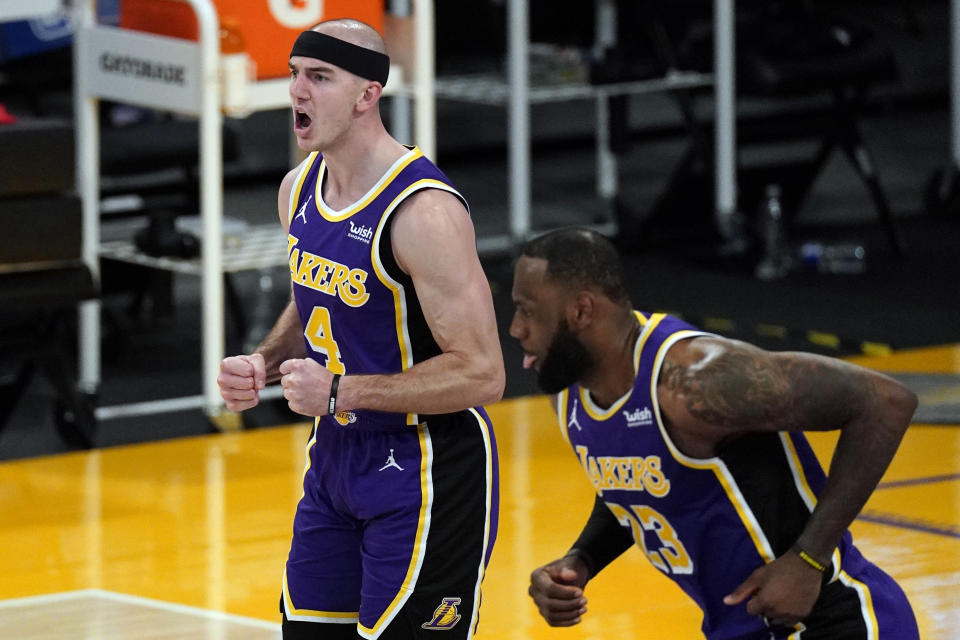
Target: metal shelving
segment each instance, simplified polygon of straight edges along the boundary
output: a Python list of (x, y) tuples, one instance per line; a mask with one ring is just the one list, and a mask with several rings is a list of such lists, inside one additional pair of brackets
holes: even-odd
[[(287, 265), (288, 258), (282, 230), (278, 224), (246, 225), (241, 233), (233, 235), (225, 235), (223, 243), (221, 269), (225, 273), (233, 273), (249, 270), (255, 270)], [(203, 274), (203, 266), (200, 258), (181, 258), (165, 256), (151, 256), (144, 253), (130, 239), (118, 239), (102, 242), (100, 246), (100, 257), (179, 273), (199, 276)]]
[[(200, 40), (195, 42), (98, 24), (95, 9), (97, 0), (79, 0), (73, 3), (74, 53), (77, 76), (74, 83), (77, 141), (77, 187), (84, 209), (83, 250), (84, 260), (99, 279), (99, 257), (103, 256), (201, 276), (203, 324), (202, 395), (138, 403), (136, 407), (100, 407), (95, 411), (99, 419), (121, 414), (146, 414), (193, 407), (204, 409), (214, 422), (228, 417), (215, 383), (224, 351), (223, 273), (286, 263), (286, 257), (257, 243), (270, 237), (282, 253), (286, 243), (276, 241), (277, 227), (248, 229), (249, 238), (236, 247), (229, 242), (201, 242), (201, 257), (191, 260), (145, 256), (129, 241), (101, 242), (99, 152), (100, 134), (96, 103), (103, 98), (195, 116), (199, 125), (200, 223), (203, 238), (222, 238), (223, 234), (223, 181), (221, 125), (224, 113), (236, 108), (239, 114), (288, 106), (287, 79), (248, 82), (236, 74), (224, 74), (219, 47), (219, 18), (213, 0), (180, 0), (190, 6), (197, 19)], [(411, 56), (412, 73), (404, 77), (399, 67), (392, 69), (392, 81), (386, 93), (413, 99), (413, 108), (402, 107), (401, 112), (412, 117), (418, 146), (428, 155), (435, 149), (435, 120), (433, 96), (433, 0), (418, 0), (412, 13), (413, 45)], [(92, 301), (80, 305), (80, 387), (95, 394), (100, 382), (100, 302)], [(178, 82), (163, 82), (149, 75), (110, 72), (98, 63), (105, 56), (121, 59), (144, 60), (178, 72)], [(239, 104), (224, 100), (225, 96), (243, 97)]]
[[(713, 86), (713, 75), (695, 72), (675, 71), (660, 78), (596, 85), (582, 82), (544, 85), (531, 85), (529, 89), (529, 104), (538, 104), (561, 101), (593, 99), (622, 95), (632, 95)], [(438, 76), (435, 81), (435, 95), (439, 98), (464, 101), (493, 106), (503, 106), (508, 104), (511, 89), (505, 77), (494, 74), (472, 74), (455, 76)]]
[[(478, 246), (494, 249), (509, 248), (524, 240), (534, 232), (532, 221), (530, 105), (567, 100), (587, 99), (595, 101), (597, 154), (596, 167), (597, 195), (609, 203), (617, 194), (617, 159), (610, 149), (609, 130), (609, 99), (614, 96), (668, 91), (712, 85), (714, 91), (716, 156), (717, 160), (715, 192), (716, 224), (724, 238), (729, 236), (736, 212), (736, 185), (734, 171), (735, 126), (734, 119), (734, 0), (713, 0), (715, 62), (713, 75), (674, 70), (661, 78), (631, 82), (597, 85), (574, 83), (541, 86), (530, 82), (529, 0), (506, 0), (507, 65), (505, 78), (489, 75), (439, 77), (433, 82), (437, 98), (467, 101), (485, 105), (506, 107), (508, 114), (508, 192), (509, 230), (505, 235), (478, 239)], [(598, 53), (616, 43), (616, 3), (612, 0), (594, 0), (596, 17), (595, 48)], [(612, 219), (604, 227), (615, 232), (615, 223)]]

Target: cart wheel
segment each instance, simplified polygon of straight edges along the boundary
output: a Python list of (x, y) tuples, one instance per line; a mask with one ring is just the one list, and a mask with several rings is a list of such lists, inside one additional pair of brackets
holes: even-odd
[(91, 449), (94, 445), (94, 437), (96, 429), (96, 419), (94, 415), (93, 406), (82, 394), (77, 394), (76, 401), (69, 403), (62, 400), (57, 400), (54, 406), (54, 425), (62, 440), (72, 447), (82, 449)]
[(924, 191), (924, 208), (927, 213), (937, 216), (954, 215), (960, 212), (960, 172), (953, 168), (947, 171), (941, 168), (934, 171), (928, 181)]

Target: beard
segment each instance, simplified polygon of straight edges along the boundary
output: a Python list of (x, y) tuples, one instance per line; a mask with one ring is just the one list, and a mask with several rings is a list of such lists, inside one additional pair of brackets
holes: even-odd
[(538, 385), (546, 394), (556, 394), (570, 386), (579, 380), (589, 371), (593, 364), (593, 359), (591, 355), (570, 329), (565, 319), (562, 319), (542, 361), (537, 380)]

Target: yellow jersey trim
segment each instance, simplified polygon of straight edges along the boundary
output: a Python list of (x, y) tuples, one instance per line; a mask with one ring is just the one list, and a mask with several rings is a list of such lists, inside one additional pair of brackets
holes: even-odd
[(307, 157), (300, 170), (295, 181), (295, 185), (292, 191), (289, 203), (288, 220), (288, 225), (292, 222), (296, 214), (297, 206), (302, 189), (304, 183), (309, 170), (315, 161), (318, 154), (317, 152), (311, 152)]
[[(317, 433), (320, 422), (320, 417), (315, 417), (313, 430), (310, 438), (305, 446), (305, 460), (301, 486), (305, 483), (306, 475), (311, 467), (312, 463), (310, 451), (316, 443)], [(302, 491), (301, 497), (304, 495)]]
[(421, 505), (415, 537), (409, 565), (404, 579), (398, 590), (397, 594), (378, 619), (371, 629), (366, 627), (358, 622), (358, 629), (362, 635), (379, 635), (380, 631), (391, 622), (413, 592), (423, 561), (426, 549), (426, 541), (429, 531), (433, 497), (432, 476), (433, 450), (432, 443), (426, 425), (417, 426), (421, 453), (420, 479), (421, 483)]
[(293, 604), (289, 590), (287, 580), (286, 570), (284, 568), (283, 579), (283, 590), (284, 612), (289, 620), (298, 621), (324, 622), (345, 623), (357, 623), (359, 619), (359, 612), (355, 611), (349, 612), (323, 611), (307, 609), (297, 609)]
[(339, 222), (345, 220), (369, 205), (396, 177), (403, 169), (415, 160), (423, 156), (419, 148), (413, 147), (396, 161), (384, 174), (376, 184), (358, 201), (338, 211), (329, 207), (322, 198), (322, 187), (326, 171), (326, 165), (325, 160), (321, 163), (315, 187), (315, 196), (318, 210), (324, 219), (333, 222)]
[[(604, 421), (615, 415), (626, 402), (632, 394), (633, 386), (606, 410), (600, 409), (593, 401), (588, 391), (581, 386), (579, 392), (580, 400), (588, 416), (595, 421)], [(667, 316), (663, 314), (653, 314), (649, 319), (645, 319), (642, 314), (634, 312), (643, 328), (634, 349), (634, 370), (635, 376), (638, 368), (639, 358), (644, 346), (655, 328)]]
[(472, 408), (468, 410), (475, 416), (479, 424), (483, 438), (486, 456), (485, 473), (486, 488), (485, 495), (486, 516), (484, 522), (483, 550), (478, 569), (478, 577), (474, 593), (474, 603), (470, 626), (475, 635), (478, 622), (479, 604), (481, 600), (481, 586), (485, 573), (486, 566), (485, 561), (487, 550), (489, 546), (489, 539), (491, 523), (493, 493), (493, 460), (492, 441), (490, 436), (491, 426), (478, 411)]
[(571, 446), (569, 438), (567, 421), (569, 394), (569, 389), (563, 389), (556, 397), (557, 406), (555, 410), (558, 420), (558, 425), (562, 436), (567, 445)]
[(878, 640), (879, 628), (872, 599), (872, 595), (868, 586), (854, 578), (844, 571), (841, 570), (838, 577), (842, 584), (852, 588), (856, 591), (860, 599), (861, 605), (861, 611), (865, 625), (867, 628), (867, 640)]
[[(787, 432), (780, 432), (779, 434), (797, 490), (811, 514), (817, 503), (817, 497), (810, 487), (795, 447), (794, 443)], [(835, 548), (831, 556), (832, 568), (832, 574), (829, 582), (837, 581), (842, 561), (842, 557), (839, 548)]]
[(801, 497), (810, 512), (812, 512), (817, 503), (817, 499), (808, 482), (795, 447), (792, 440), (787, 432), (780, 432), (779, 435), (787, 456), (788, 462), (797, 487)]
[[(335, 622), (354, 623), (358, 621), (359, 612), (343, 612), (312, 610), (305, 608), (301, 609), (295, 608), (288, 586), (285, 568), (282, 580), (282, 594), (284, 602), (284, 610), (288, 619), (301, 621)], [(311, 467), (311, 461), (310, 450), (315, 446), (320, 417), (315, 417), (314, 422), (314, 428), (310, 438), (305, 447), (305, 461), (303, 473), (303, 480)], [(305, 495), (301, 491), (301, 499)]]
[[(378, 279), (392, 292), (394, 300), (396, 334), (400, 350), (402, 371), (408, 370), (414, 364), (407, 320), (408, 316), (403, 285), (390, 276), (380, 259), (380, 248), (383, 232), (390, 217), (399, 205), (408, 197), (417, 191), (428, 188), (435, 188), (451, 192), (462, 200), (462, 196), (449, 185), (434, 179), (423, 179), (415, 182), (402, 191), (386, 208), (377, 227), (371, 247), (371, 262)], [(408, 413), (406, 419), (406, 424), (412, 426), (421, 422), (417, 413)]]
[(729, 470), (719, 457), (700, 459), (690, 457), (681, 452), (673, 442), (666, 430), (662, 417), (657, 394), (657, 379), (667, 351), (678, 341), (708, 334), (704, 332), (688, 330), (681, 330), (669, 337), (661, 346), (657, 354), (650, 383), (651, 387), (650, 391), (655, 418), (663, 439), (675, 460), (684, 466), (695, 469), (712, 470), (748, 533), (758, 552), (765, 562), (770, 562), (776, 558), (771, 546), (744, 497), (740, 492)]

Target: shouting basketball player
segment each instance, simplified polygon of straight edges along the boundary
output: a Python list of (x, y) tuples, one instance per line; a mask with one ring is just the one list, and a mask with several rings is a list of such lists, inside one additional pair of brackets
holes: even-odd
[(471, 638), (478, 620), (480, 586), (497, 531), (498, 473), (494, 433), (482, 405), (502, 397), (504, 370), (490, 289), (477, 255), (474, 231), (465, 201), (442, 172), (416, 148), (402, 145), (387, 133), (378, 109), (390, 66), (383, 40), (372, 27), (354, 20), (332, 20), (299, 35), (289, 56), (294, 133), (307, 158), (283, 179), (279, 192), (279, 216), (287, 237), (293, 298), (261, 345), (250, 355), (228, 357), (222, 362), (219, 384), (228, 409), (240, 411), (255, 406), (266, 382), (280, 380), (289, 409), (314, 418), (301, 500), (296, 512), (281, 601), (284, 638), (414, 638), (436, 629), (449, 638)]

